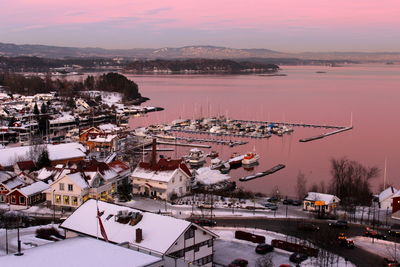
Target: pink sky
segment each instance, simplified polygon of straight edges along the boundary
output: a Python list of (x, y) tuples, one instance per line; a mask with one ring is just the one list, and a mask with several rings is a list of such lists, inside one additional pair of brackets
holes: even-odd
[[(265, 0), (231, 1), (223, 0), (181, 1), (161, 0), (157, 1), (143, 0), (116, 0), (112, 1), (82, 0), (57, 1), (53, 0), (5, 0), (0, 11), (0, 42), (63, 44), (68, 45), (111, 47), (125, 48), (142, 46), (153, 47), (192, 45), (204, 40), (201, 44), (220, 45), (235, 47), (247, 47), (270, 48), (278, 50), (358, 50), (387, 50), (394, 51), (399, 45), (400, 36), (397, 29), (400, 24), (400, 2), (393, 0), (317, 0), (285, 0), (275, 1)], [(122, 35), (123, 44), (101, 40)], [(133, 34), (136, 38), (126, 38)], [(292, 42), (298, 41), (297, 45)]]

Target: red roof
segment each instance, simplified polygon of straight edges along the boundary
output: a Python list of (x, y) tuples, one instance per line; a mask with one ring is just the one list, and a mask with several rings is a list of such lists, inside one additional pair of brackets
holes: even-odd
[(153, 166), (152, 164), (147, 162), (143, 162), (139, 163), (139, 167), (155, 171), (165, 171), (174, 170), (179, 168), (183, 171), (188, 175), (190, 176), (192, 175), (189, 169), (184, 162), (180, 159), (175, 160), (162, 158), (155, 164)]
[(32, 161), (21, 161), (16, 163), (18, 166), (20, 170), (31, 170), (35, 169), (36, 166), (34, 162)]
[(116, 160), (110, 163), (108, 163), (108, 166), (112, 168), (119, 168), (123, 170), (120, 172), (124, 171), (129, 170), (129, 166), (123, 162), (118, 160)]

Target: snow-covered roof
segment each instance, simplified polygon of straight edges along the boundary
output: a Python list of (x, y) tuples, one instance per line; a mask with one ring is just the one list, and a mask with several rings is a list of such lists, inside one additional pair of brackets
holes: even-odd
[(307, 196), (303, 199), (305, 200), (314, 201), (324, 201), (326, 205), (333, 203), (337, 203), (341, 200), (337, 197), (333, 195), (329, 194), (313, 192), (308, 192)]
[[(49, 155), (49, 159), (52, 161), (67, 159), (71, 159), (75, 158), (84, 157), (86, 150), (84, 146), (78, 143), (66, 143), (64, 144), (59, 144), (55, 145), (51, 144), (44, 145), (48, 147), (47, 148)], [(0, 165), (5, 167), (14, 165), (18, 161), (22, 159), (30, 159), (30, 152), (32, 146), (22, 146), (16, 147), (2, 149), (0, 155)]]
[(81, 172), (77, 172), (77, 173), (68, 174), (67, 176), (76, 184), (82, 189), (85, 189), (89, 187), (89, 186), (86, 180), (83, 176)]
[(3, 185), (9, 190), (11, 190), (18, 187), (22, 186), (26, 184), (24, 181), (22, 181), (20, 177), (14, 177), (2, 182)]
[(378, 197), (379, 197), (379, 202), (381, 202), (387, 199), (392, 197), (398, 190), (395, 188), (391, 186), (390, 186), (384, 190), (380, 193)]
[(196, 180), (204, 184), (214, 184), (225, 180), (230, 179), (230, 176), (223, 174), (218, 170), (213, 170), (208, 167), (202, 167), (197, 170)]
[(137, 167), (133, 172), (131, 176), (135, 178), (138, 178), (151, 180), (163, 182), (168, 182), (173, 176), (177, 171), (177, 169), (175, 170), (155, 171), (154, 170)]
[(106, 124), (102, 124), (98, 126), (98, 128), (104, 131), (113, 131), (117, 129), (119, 129), (119, 127), (114, 124), (108, 123)]
[(17, 257), (12, 254), (1, 257), (2, 266), (24, 267), (29, 266), (51, 267), (55, 266), (60, 267), (83, 266), (87, 266), (108, 267), (112, 266), (129, 267), (147, 266), (155, 263), (161, 261), (161, 258), (143, 253), (95, 239), (87, 237), (82, 237), (78, 236), (73, 238), (51, 243), (34, 248), (25, 250), (23, 256)]
[(20, 189), (18, 190), (27, 197), (31, 196), (41, 192), (49, 188), (49, 185), (41, 181), (39, 181), (27, 186)]
[(110, 142), (118, 136), (116, 135), (108, 135), (104, 136), (96, 136), (96, 137), (92, 139), (90, 138), (88, 141), (96, 142), (101, 143), (108, 143)]
[[(60, 227), (69, 230), (94, 237), (98, 234), (98, 237), (102, 239), (101, 232), (97, 222), (97, 204), (99, 210), (102, 214), (101, 219), (103, 225), (109, 241), (115, 243), (127, 242), (144, 248), (150, 250), (165, 254), (169, 249), (191, 224), (191, 223), (185, 220), (177, 219), (169, 216), (165, 216), (148, 212), (141, 211), (127, 207), (90, 199), (83, 204), (71, 215), (62, 223)], [(140, 212), (143, 216), (141, 220), (134, 226), (117, 222), (114, 217), (121, 211)], [(143, 239), (140, 243), (136, 243), (136, 229), (142, 229)]]

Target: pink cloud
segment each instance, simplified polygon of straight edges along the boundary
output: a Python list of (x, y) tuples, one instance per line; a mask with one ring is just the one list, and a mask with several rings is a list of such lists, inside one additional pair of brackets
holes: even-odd
[(150, 22), (165, 19), (170, 20), (160, 27), (197, 27), (202, 29), (213, 28), (258, 28), (274, 26), (337, 27), (359, 27), (371, 25), (387, 25), (400, 22), (397, 12), (400, 8), (398, 1), (392, 0), (383, 0), (379, 1), (371, 0), (338, 0), (334, 1), (320, 0), (282, 0), (278, 1), (256, 0), (241, 1), (223, 0), (214, 1), (206, 0), (201, 1), (187, 0), (176, 1), (168, 0), (161, 1), (137, 0), (126, 0), (102, 1), (96, 0), (73, 0), (65, 1), (43, 0), (16, 0), (3, 5), (1, 13), (2, 17), (1, 22), (8, 24), (40, 24), (55, 25), (93, 23), (121, 18), (133, 17), (146, 22)]

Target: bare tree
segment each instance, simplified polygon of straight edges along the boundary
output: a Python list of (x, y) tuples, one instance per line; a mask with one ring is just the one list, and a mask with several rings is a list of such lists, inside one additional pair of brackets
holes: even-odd
[(366, 167), (356, 161), (352, 161), (345, 158), (337, 159), (331, 159), (331, 171), (332, 177), (329, 191), (339, 197), (343, 205), (352, 204), (364, 204), (369, 205), (371, 200), (372, 194), (370, 190), (370, 181), (378, 176), (380, 171), (377, 167)]
[(274, 266), (272, 260), (272, 256), (269, 254), (262, 256), (257, 259), (255, 265), (257, 267), (272, 267)]
[(307, 192), (307, 180), (304, 174), (300, 170), (297, 176), (297, 181), (296, 188), (297, 196), (298, 200), (301, 200), (306, 196)]

